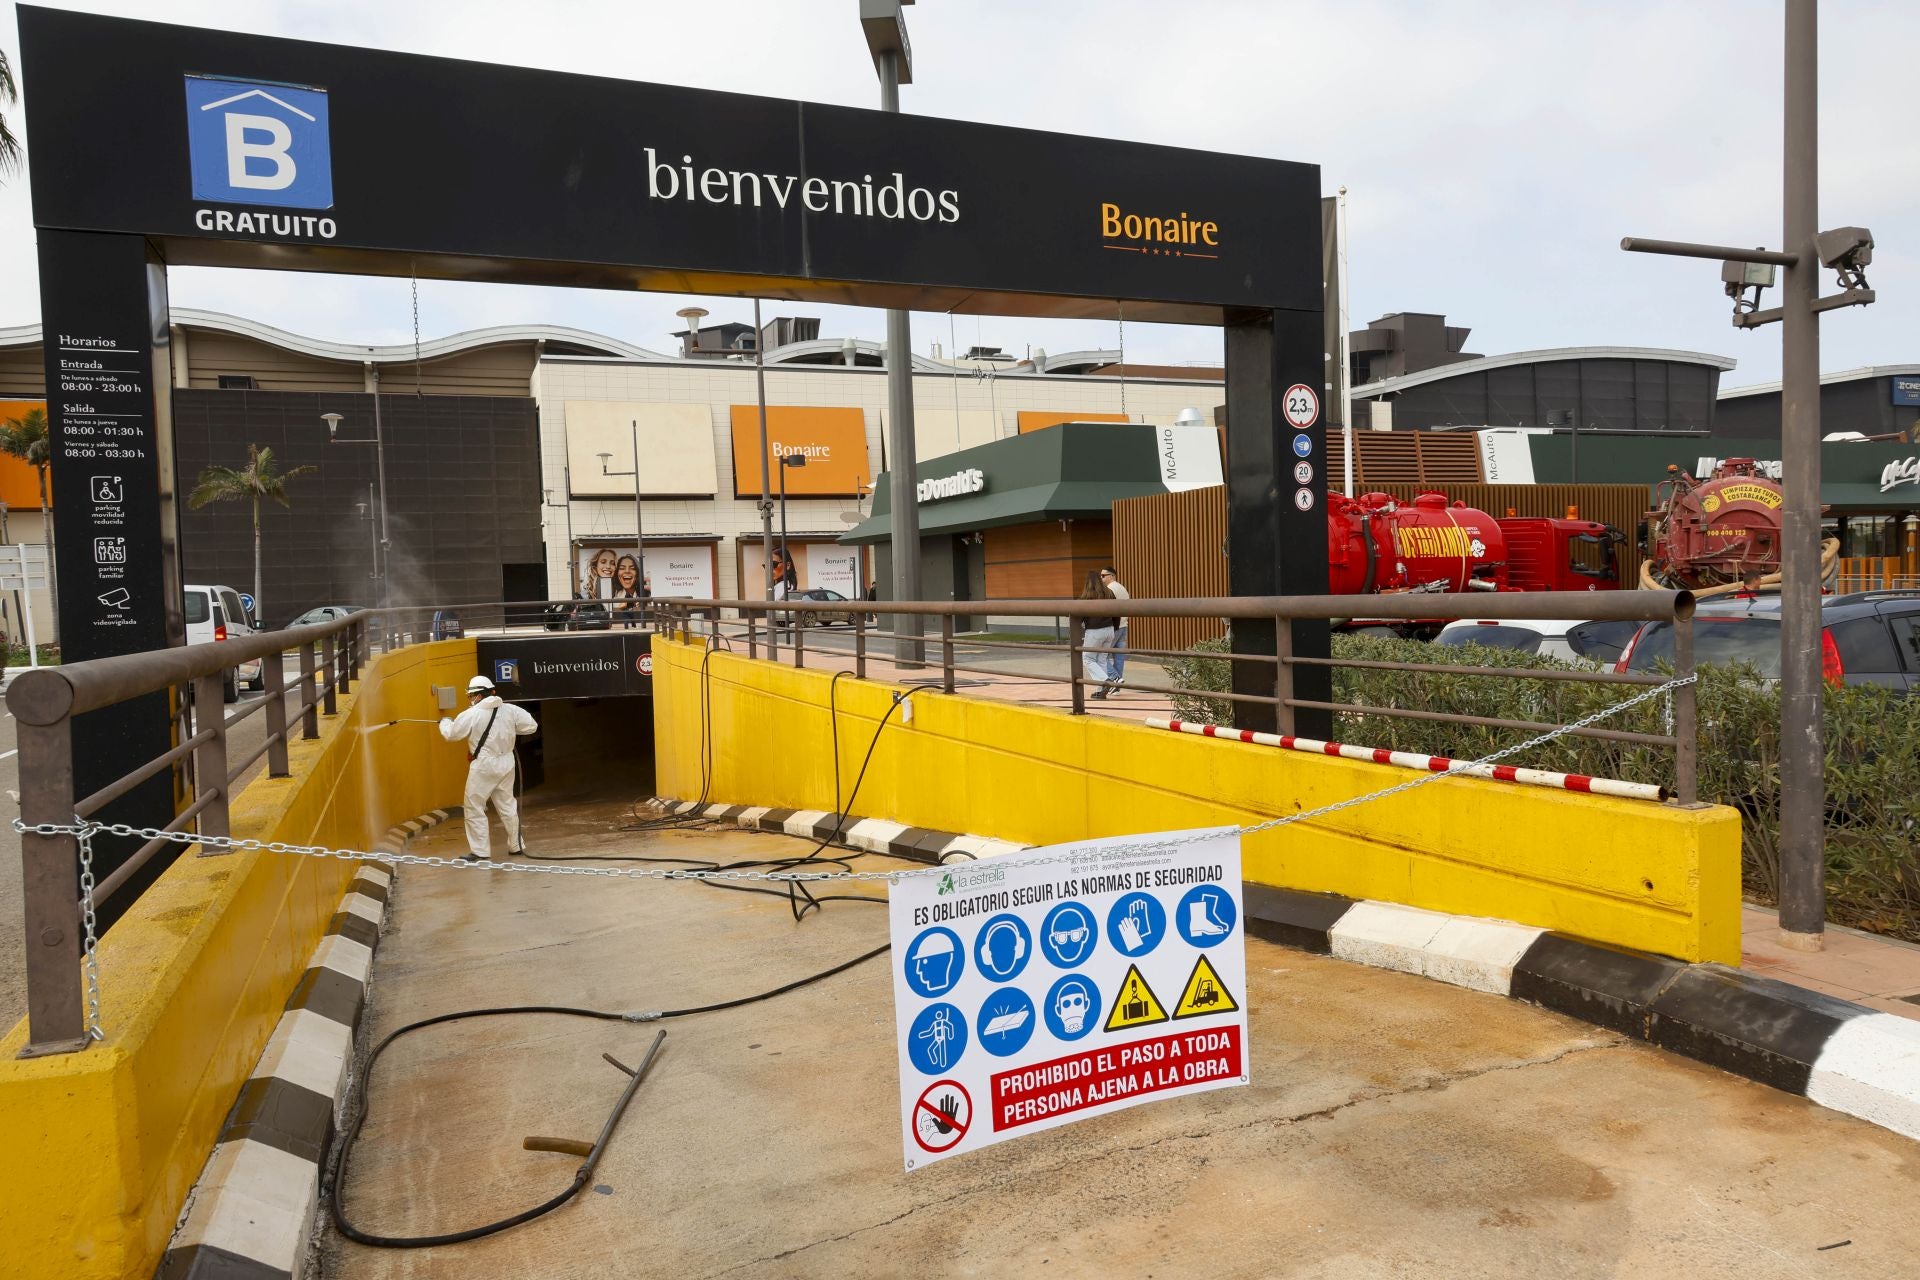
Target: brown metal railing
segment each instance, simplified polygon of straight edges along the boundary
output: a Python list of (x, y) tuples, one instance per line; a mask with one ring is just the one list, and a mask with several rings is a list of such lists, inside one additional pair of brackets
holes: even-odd
[[(619, 631), (634, 626), (743, 641), (748, 656), (805, 667), (808, 659), (851, 662), (853, 676), (867, 678), (876, 644), (893, 650), (891, 675), (937, 672), (940, 689), (955, 692), (958, 676), (979, 675), (1065, 685), (1072, 713), (1089, 710), (1084, 655), (1124, 653), (1133, 658), (1187, 656), (1180, 651), (1119, 649), (1085, 644), (1086, 617), (1249, 619), (1275, 625), (1275, 652), (1208, 655), (1271, 671), (1271, 692), (1254, 693), (1135, 684), (1138, 689), (1269, 708), (1285, 733), (1301, 710), (1436, 719), (1503, 729), (1542, 731), (1559, 726), (1401, 708), (1332, 703), (1295, 696), (1292, 677), (1297, 668), (1338, 664), (1291, 653), (1291, 621), (1365, 616), (1387, 620), (1581, 618), (1675, 623), (1677, 674), (1693, 673), (1692, 597), (1685, 593), (1634, 591), (1605, 593), (1159, 599), (1122, 601), (869, 602), (653, 600), (626, 614), (580, 600), (522, 601), (370, 610), (314, 626), (21, 672), (6, 693), (18, 734), (29, 1037), (26, 1056), (74, 1051), (87, 1044), (81, 962), (81, 896), (75, 836), (34, 831), (88, 820), (150, 779), (175, 771), (189, 796), (162, 831), (227, 837), (231, 791), (264, 756), (269, 776), (288, 775), (290, 737), (318, 738), (320, 715), (333, 715), (373, 652), (486, 628), (513, 635), (531, 630)], [(72, 718), (157, 692), (176, 696), (175, 746), (88, 795), (74, 796)], [(1573, 733), (1674, 750), (1677, 798), (1691, 804), (1696, 792), (1695, 694), (1690, 683), (1673, 692), (1673, 733), (1660, 735), (1587, 727)], [(1018, 642), (956, 635), (956, 617), (995, 616), (1067, 619), (1063, 642)], [(1501, 668), (1497, 677), (1637, 686), (1659, 685), (1658, 676)], [(173, 840), (153, 837), (97, 884), (93, 900), (109, 899)], [(1063, 655), (1066, 674), (1003, 671), (979, 665), (999, 650)], [(222, 691), (238, 666), (260, 661), (265, 697), (228, 715)], [(230, 732), (257, 713), (266, 716), (266, 740), (238, 762), (228, 758)], [(910, 640), (877, 624), (904, 615), (939, 618), (938, 632)], [(1358, 668), (1482, 675), (1482, 667), (1353, 661)], [(298, 673), (289, 688), (286, 659), (291, 655)], [(834, 640), (825, 623), (847, 624)]]

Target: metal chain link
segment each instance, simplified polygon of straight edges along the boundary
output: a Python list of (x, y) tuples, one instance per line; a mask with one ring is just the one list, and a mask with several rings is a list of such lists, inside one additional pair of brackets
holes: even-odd
[(422, 368), (417, 265), (410, 263), (410, 268), (412, 279), (412, 313), (416, 371), (416, 395), (422, 394)]
[(94, 898), (95, 882), (93, 867), (92, 829), (89, 824), (83, 824), (77, 833), (80, 868), (81, 912), (83, 925), (84, 967), (87, 991), (86, 1004), (86, 1037), (93, 1041), (104, 1041), (104, 1035), (101, 1024), (100, 994), (97, 953), (97, 923)]

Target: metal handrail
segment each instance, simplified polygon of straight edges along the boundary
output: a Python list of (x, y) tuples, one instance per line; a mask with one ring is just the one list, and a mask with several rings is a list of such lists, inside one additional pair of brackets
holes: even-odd
[[(92, 815), (173, 767), (192, 766), (193, 795), (166, 827), (211, 839), (228, 834), (230, 790), (265, 756), (272, 776), (286, 776), (291, 739), (319, 737), (319, 717), (334, 714), (371, 652), (375, 634), (390, 648), (438, 635), (429, 619), (497, 613), (502, 631), (525, 624), (551, 630), (557, 610), (565, 630), (579, 630), (577, 610), (604, 601), (565, 599), (404, 606), (360, 611), (333, 622), (21, 672), (5, 698), (18, 729), (22, 819), (31, 827)], [(1692, 596), (1685, 592), (1631, 592), (1079, 600), (859, 601), (651, 599), (635, 619), (645, 629), (670, 626), (682, 635), (744, 633), (749, 652), (804, 667), (815, 615), (852, 614), (854, 675), (864, 677), (871, 646), (905, 639), (924, 647), (928, 660), (907, 662), (940, 673), (940, 687), (951, 693), (958, 673), (1066, 685), (1074, 714), (1087, 707), (1082, 658), (1087, 652), (1170, 658), (1184, 654), (1084, 644), (1086, 617), (1199, 617), (1257, 622), (1274, 629), (1273, 651), (1216, 655), (1243, 671), (1272, 671), (1270, 692), (1259, 674), (1251, 691), (1151, 687), (1151, 693), (1218, 699), (1224, 706), (1266, 708), (1288, 728), (1296, 708), (1414, 717), (1529, 731), (1553, 726), (1400, 708), (1373, 708), (1295, 697), (1294, 670), (1340, 665), (1474, 675), (1486, 669), (1428, 664), (1349, 662), (1292, 653), (1290, 620), (1365, 618), (1383, 620), (1578, 618), (1675, 623), (1675, 667), (1687, 675), (1693, 667)], [(72, 1051), (86, 1044), (79, 964), (79, 892), (74, 837), (28, 831), (22, 841), (30, 1055)], [(169, 689), (181, 689), (180, 708), (169, 715), (178, 744), (74, 804), (72, 717)], [(1675, 749), (1677, 792), (1684, 803), (1694, 798), (1697, 748), (1692, 686), (1675, 691), (1673, 736), (1587, 728), (1592, 736)], [(953, 620), (984, 615), (1065, 620), (1063, 641), (959, 641)], [(1068, 676), (1000, 671), (970, 664), (975, 649), (1062, 654), (1069, 664)], [(235, 667), (261, 661), (267, 697), (228, 716), (221, 703), (224, 683)], [(97, 884), (96, 901), (125, 886), (172, 840), (150, 840)], [(1497, 675), (1622, 685), (1654, 683), (1642, 675), (1503, 669)], [(230, 730), (264, 712), (267, 741), (231, 766), (225, 751)], [(906, 636), (866, 622), (909, 616), (942, 618), (938, 634)], [(815, 661), (849, 655), (814, 645)], [(594, 633), (630, 629), (611, 616)], [(286, 669), (289, 651), (300, 659), (297, 676)]]

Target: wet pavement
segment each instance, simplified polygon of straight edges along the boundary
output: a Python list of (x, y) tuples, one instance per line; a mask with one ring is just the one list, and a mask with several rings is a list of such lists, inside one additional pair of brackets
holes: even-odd
[[(1920, 1247), (1920, 1143), (1525, 1004), (1252, 941), (1248, 951), (1252, 1086), (1161, 1102), (1027, 1137), (912, 1174), (901, 1174), (890, 980), (884, 957), (770, 1002), (644, 1026), (539, 1015), (480, 1019), (427, 1030), (384, 1058), (348, 1191), (349, 1215), (364, 1229), (400, 1235), (446, 1232), (510, 1215), (566, 1188), (579, 1159), (521, 1150), (526, 1134), (592, 1139), (626, 1080), (599, 1055), (637, 1061), (660, 1026), (669, 1038), (585, 1194), (548, 1217), (484, 1241), (415, 1251), (371, 1250), (324, 1232), (319, 1272), (332, 1280), (396, 1277), (1059, 1276), (1909, 1276)], [(783, 901), (684, 883), (402, 868), (372, 978), (371, 1036), (428, 1015), (493, 1004), (554, 1003), (616, 1010), (689, 1006), (762, 991), (844, 961), (886, 940), (881, 908), (840, 901), (796, 924)], [(528, 798), (531, 847), (549, 856), (787, 857), (807, 847), (789, 838), (717, 828), (618, 833), (625, 803), (546, 803)], [(456, 823), (420, 841), (431, 852), (459, 851)]]

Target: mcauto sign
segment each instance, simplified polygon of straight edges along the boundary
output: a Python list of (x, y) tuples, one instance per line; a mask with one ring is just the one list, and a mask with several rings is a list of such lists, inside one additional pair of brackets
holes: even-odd
[[(967, 312), (1217, 324), (1225, 326), (1231, 461), (1229, 530), (1237, 594), (1314, 594), (1326, 590), (1325, 523), (1276, 500), (1282, 388), (1323, 382), (1318, 168), (1311, 165), (86, 15), (23, 5), (18, 9), (53, 454), (62, 638), (69, 662), (154, 648), (183, 640), (171, 444), (166, 268), (182, 264), (654, 290)], [(164, 701), (92, 714), (75, 726), (76, 787), (86, 794), (170, 746)], [(166, 776), (101, 816), (146, 824), (171, 813)], [(1294, 653), (1326, 656), (1325, 625), (1294, 623)], [(1308, 666), (1294, 677), (1301, 699), (1330, 701), (1325, 670)], [(1270, 626), (1237, 626), (1234, 644), (1272, 652)], [(90, 500), (97, 476), (115, 481), (116, 503)], [(1305, 711), (1298, 731), (1332, 736)], [(1268, 728), (1256, 703), (1244, 727)]]

